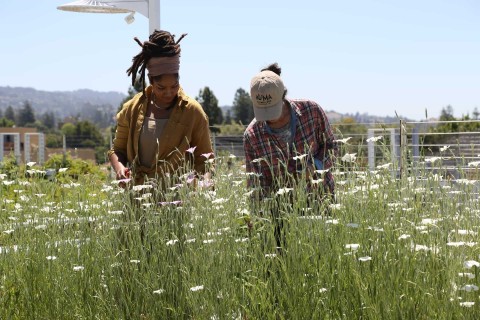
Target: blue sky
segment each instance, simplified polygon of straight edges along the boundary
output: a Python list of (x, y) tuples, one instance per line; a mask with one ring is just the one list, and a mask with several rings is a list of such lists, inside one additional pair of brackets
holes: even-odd
[[(345, 113), (365, 113), (382, 116), (401, 116), (416, 120), (425, 120), (425, 109), (430, 117), (438, 117), (442, 108), (450, 104), (457, 118), (480, 107), (480, 0), (346, 0), (342, 1), (306, 0), (286, 1), (260, 0), (227, 1), (161, 0), (161, 28), (177, 35), (189, 33), (182, 41), (181, 83), (188, 94), (194, 98), (205, 85), (211, 88), (221, 105), (231, 105), (238, 87), (248, 91), (251, 77), (269, 63), (279, 62), (289, 98), (307, 98), (317, 101), (324, 109)], [(125, 72), (140, 47), (132, 40), (136, 36), (142, 41), (148, 39), (148, 19), (137, 13), (135, 22), (129, 25), (124, 20), (125, 14), (96, 14), (59, 11), (56, 7), (71, 1), (32, 0), (20, 1), (2, 1), (0, 27), (0, 86), (31, 87), (40, 90), (55, 91), (74, 90), (86, 88), (101, 91), (116, 91), (127, 93), (130, 81)]]

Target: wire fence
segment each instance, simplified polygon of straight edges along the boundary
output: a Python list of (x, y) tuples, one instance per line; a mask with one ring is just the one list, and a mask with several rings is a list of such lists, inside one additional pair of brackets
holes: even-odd
[[(448, 175), (456, 178), (478, 176), (480, 160), (480, 120), (407, 122), (400, 120), (396, 123), (354, 123), (336, 122), (331, 125), (340, 148), (339, 156), (336, 160), (340, 166), (347, 168), (353, 165), (359, 170), (377, 170), (381, 168), (389, 167), (396, 175), (409, 174), (414, 174), (419, 168), (434, 171), (443, 171), (443, 175)], [(112, 136), (105, 137), (105, 144), (101, 146), (97, 144), (91, 144), (89, 148), (76, 148), (78, 144), (90, 138), (86, 136), (75, 136), (63, 137), (61, 146), (57, 148), (46, 148), (45, 136), (41, 133), (4, 133), (0, 132), (0, 162), (8, 152), (13, 152), (19, 162), (35, 161), (42, 163), (51, 153), (70, 153), (72, 157), (89, 158), (95, 161), (95, 149), (102, 147), (108, 149), (113, 140)], [(234, 155), (240, 159), (244, 159), (243, 138), (242, 133), (232, 134), (211, 133), (215, 155)]]
[[(343, 123), (339, 122), (331, 124), (340, 150), (337, 162), (343, 167), (352, 167), (352, 161), (358, 170), (376, 170), (388, 167), (397, 175), (412, 174), (423, 168), (427, 171), (441, 172), (445, 176), (457, 178), (478, 176), (480, 160), (480, 120), (407, 122), (400, 120), (396, 123)], [(241, 158), (244, 156), (242, 135), (228, 135), (216, 134), (212, 137), (216, 154), (229, 153)], [(447, 132), (440, 130), (457, 130)]]

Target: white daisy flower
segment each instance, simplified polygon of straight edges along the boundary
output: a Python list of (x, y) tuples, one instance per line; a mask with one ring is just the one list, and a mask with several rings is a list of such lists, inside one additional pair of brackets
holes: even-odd
[(474, 260), (469, 260), (464, 262), (464, 267), (468, 269), (471, 269), (473, 267), (480, 267), (480, 263)]
[(465, 307), (470, 307), (474, 306), (475, 302), (460, 302), (460, 306)]
[(366, 142), (375, 142), (383, 138), (383, 136), (378, 136), (376, 137), (372, 137), (367, 139)]
[(346, 249), (350, 249), (355, 251), (356, 249), (357, 251), (360, 246), (360, 244), (348, 244), (346, 245), (345, 246)]
[(372, 259), (371, 257), (367, 256), (363, 257), (358, 258), (358, 260), (362, 262), (371, 261)]
[(459, 289), (467, 292), (476, 291), (480, 290), (479, 289), (479, 287), (475, 285), (466, 285), (462, 287)]
[(194, 292), (203, 290), (204, 288), (204, 286), (202, 285), (198, 285), (200, 286), (197, 286), (190, 288), (190, 291)]
[(342, 161), (347, 162), (355, 162), (356, 158), (356, 153), (346, 153), (341, 159)]
[(338, 143), (346, 143), (353, 137), (347, 137), (347, 138), (334, 140)]
[(282, 188), (278, 190), (276, 194), (278, 195), (282, 195), (288, 193), (294, 189), (292, 188)]

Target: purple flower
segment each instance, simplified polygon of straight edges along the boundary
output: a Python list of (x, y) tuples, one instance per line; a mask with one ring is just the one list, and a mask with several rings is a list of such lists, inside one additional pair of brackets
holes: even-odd
[(213, 152), (209, 152), (211, 153), (205, 153), (200, 155), (204, 157), (207, 159), (209, 159), (213, 154)]
[(192, 147), (186, 150), (186, 152), (188, 152), (192, 154), (193, 154), (194, 150), (195, 152), (196, 146), (195, 146), (193, 147)]
[(127, 183), (131, 181), (131, 178), (124, 178), (126, 179), (121, 179), (117, 180), (118, 183), (122, 183), (123, 181), (123, 183)]
[(195, 178), (196, 178), (195, 174), (191, 174), (187, 176), (186, 183), (188, 184), (192, 184), (190, 183), (194, 182)]
[(214, 184), (213, 180), (209, 179), (207, 180), (199, 181), (198, 184), (199, 187), (202, 188), (207, 188), (213, 186)]

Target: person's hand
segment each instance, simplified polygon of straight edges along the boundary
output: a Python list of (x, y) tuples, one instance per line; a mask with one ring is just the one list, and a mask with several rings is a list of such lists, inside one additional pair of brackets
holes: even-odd
[(119, 180), (126, 179), (130, 177), (130, 170), (131, 169), (127, 168), (121, 164), (120, 165), (118, 169), (117, 167), (116, 174), (116, 179)]
[(121, 164), (120, 165), (120, 169), (119, 167), (116, 171), (116, 179), (119, 180), (119, 185), (120, 187), (125, 188), (128, 181), (129, 182), (130, 181), (130, 177), (131, 173), (129, 168), (127, 168)]

